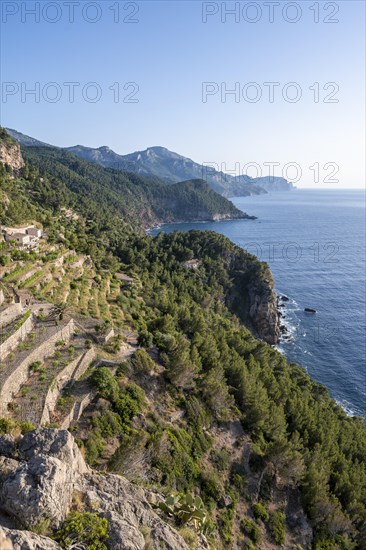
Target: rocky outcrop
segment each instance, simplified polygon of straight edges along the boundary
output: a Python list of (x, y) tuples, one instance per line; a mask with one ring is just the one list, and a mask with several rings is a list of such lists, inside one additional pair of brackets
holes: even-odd
[(255, 337), (259, 338), (271, 345), (278, 344), (280, 337), (280, 313), (277, 302), (277, 296), (274, 290), (274, 280), (268, 265), (263, 262), (259, 262), (255, 257), (241, 250), (235, 249), (235, 253), (231, 255), (229, 271), (231, 278), (231, 283), (228, 293), (227, 302), (230, 308), (242, 321), (251, 331)]
[(4, 140), (0, 135), (0, 163), (8, 166), (17, 174), (24, 165), (24, 161), (22, 157), (19, 144), (15, 141), (8, 137)]
[(48, 537), (40, 536), (29, 531), (11, 530), (4, 528), (3, 531), (0, 527), (0, 549), (3, 550), (61, 550), (61, 547), (55, 542)]
[(256, 284), (249, 289), (249, 298), (250, 300), (249, 315), (251, 321), (254, 329), (259, 338), (272, 345), (277, 344), (280, 338), (280, 316), (277, 307), (277, 296), (273, 289), (273, 281), (264, 281), (259, 284)]
[(0, 528), (0, 548), (3, 550), (14, 550), (14, 548), (12, 542), (7, 536), (5, 532)]
[(0, 496), (0, 505), (2, 509), (26, 528), (35, 525), (43, 520), (51, 520), (52, 524), (57, 527), (64, 521), (71, 507), (73, 489), (79, 475), (87, 473), (88, 469), (74, 440), (70, 433), (64, 430), (57, 432), (50, 429), (45, 429), (32, 432), (25, 435), (19, 443), (17, 467), (3, 480)]
[[(13, 458), (6, 458), (0, 464), (0, 512), (5, 512), (26, 529), (31, 527), (43, 520), (50, 520), (50, 528), (56, 528), (64, 521), (71, 508), (73, 496), (76, 492), (85, 511), (95, 511), (109, 521), (109, 535), (108, 548), (115, 550), (144, 550), (146, 546), (144, 534), (148, 533), (149, 539), (153, 548), (168, 548), (172, 550), (189, 550), (188, 546), (178, 532), (161, 518), (148, 503), (161, 497), (134, 485), (124, 478), (117, 475), (96, 473), (87, 466), (72, 436), (68, 431), (43, 428), (28, 433), (21, 438), (17, 445)], [(60, 547), (50, 539), (24, 531), (4, 529), (2, 535), (7, 544), (11, 541), (15, 550), (32, 548), (52, 550)], [(202, 550), (208, 548), (203, 536), (197, 549)], [(2, 448), (9, 449), (9, 435)], [(0, 436), (0, 449), (2, 440), (5, 436)]]

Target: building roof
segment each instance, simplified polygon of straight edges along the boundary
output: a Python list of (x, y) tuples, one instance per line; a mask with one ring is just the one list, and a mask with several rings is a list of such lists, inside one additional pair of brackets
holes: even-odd
[(192, 260), (188, 260), (184, 262), (183, 261), (183, 265), (187, 267), (194, 267), (199, 265), (199, 260), (197, 259), (190, 259)]

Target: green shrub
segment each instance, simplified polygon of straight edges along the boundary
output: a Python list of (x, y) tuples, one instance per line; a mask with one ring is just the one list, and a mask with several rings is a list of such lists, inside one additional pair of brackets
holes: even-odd
[(70, 514), (62, 526), (57, 532), (55, 537), (63, 549), (69, 549), (72, 544), (86, 550), (108, 550), (105, 543), (108, 539), (108, 520), (101, 518), (98, 514), (86, 512), (83, 513), (77, 512)]
[(50, 520), (48, 519), (43, 519), (38, 522), (38, 523), (31, 526), (30, 529), (33, 533), (43, 536), (51, 536), (52, 534), (50, 527)]
[(97, 433), (92, 433), (89, 437), (85, 445), (86, 453), (86, 458), (88, 463), (93, 466), (97, 465), (99, 460), (100, 455), (104, 452), (104, 443), (102, 438)]
[(115, 406), (116, 411), (120, 417), (123, 425), (128, 427), (133, 417), (140, 412), (141, 404), (139, 397), (134, 394), (134, 390), (129, 385), (126, 389), (121, 391), (117, 400)]
[(212, 451), (211, 456), (211, 458), (217, 469), (217, 470), (221, 471), (225, 471), (228, 467), (230, 463), (230, 455), (227, 449), (223, 448), (223, 449), (216, 451)]
[(9, 434), (16, 426), (16, 425), (15, 421), (10, 419), (4, 418), (0, 418), (0, 434)]
[(133, 355), (131, 359), (131, 364), (135, 373), (139, 374), (143, 374), (148, 375), (155, 370), (156, 366), (155, 362), (153, 360), (145, 350), (139, 349)]
[(220, 481), (217, 475), (214, 472), (204, 471), (201, 474), (201, 490), (204, 496), (204, 497), (213, 499), (217, 502), (222, 495), (223, 489)]
[(15, 332), (20, 329), (29, 317), (31, 316), (32, 312), (31, 310), (26, 310), (28, 311), (24, 314), (22, 316), (14, 325), (13, 328), (13, 332)]
[(198, 543), (198, 538), (196, 532), (191, 529), (192, 528), (186, 527), (182, 527), (179, 531), (180, 534), (183, 538), (190, 548), (196, 548)]
[(32, 362), (29, 366), (29, 370), (32, 372), (38, 372), (40, 369), (42, 365), (42, 362), (40, 361), (34, 361), (36, 362)]
[(255, 522), (249, 519), (245, 518), (245, 519), (241, 520), (240, 525), (241, 529), (243, 532), (245, 534), (251, 539), (254, 544), (258, 543), (260, 539), (260, 531), (259, 527), (255, 523)]
[(270, 519), (270, 526), (272, 535), (275, 542), (280, 545), (285, 543), (285, 525), (286, 517), (284, 513), (280, 512), (272, 512)]
[(93, 426), (98, 427), (104, 437), (109, 438), (119, 434), (123, 430), (123, 426), (119, 415), (111, 410), (107, 410), (107, 411), (92, 419)]
[(113, 402), (117, 401), (119, 394), (119, 386), (117, 381), (113, 375), (107, 367), (103, 367), (96, 369), (92, 376), (92, 381), (95, 386), (99, 392), (100, 396)]
[(253, 506), (253, 511), (254, 515), (257, 520), (262, 520), (263, 522), (267, 522), (269, 518), (269, 515), (265, 507), (260, 503), (255, 503)]
[(158, 508), (165, 512), (168, 516), (172, 517), (177, 521), (182, 522), (188, 525), (192, 524), (197, 531), (202, 531), (207, 518), (207, 513), (203, 505), (202, 499), (197, 496), (195, 497), (189, 494), (184, 496), (176, 495), (177, 496), (172, 495), (168, 496), (164, 502), (159, 503)]
[(22, 434), (26, 433), (35, 429), (35, 427), (30, 423), (26, 421), (22, 421), (18, 422), (11, 419), (5, 418), (0, 418), (0, 434), (10, 434), (17, 430), (20, 430)]
[(149, 348), (152, 346), (153, 342), (153, 334), (145, 330), (144, 330), (139, 333), (138, 338), (138, 345), (145, 348)]

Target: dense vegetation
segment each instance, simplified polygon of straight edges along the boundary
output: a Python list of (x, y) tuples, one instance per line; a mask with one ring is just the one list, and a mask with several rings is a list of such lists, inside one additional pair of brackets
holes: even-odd
[[(174, 389), (174, 397), (183, 409), (187, 420), (185, 428), (170, 427), (163, 429), (151, 419), (147, 428), (127, 434), (120, 451), (124, 456), (140, 442), (145, 441), (145, 449), (151, 448), (151, 467), (160, 470), (161, 484), (187, 491), (198, 485), (205, 501), (219, 501), (224, 489), (213, 471), (212, 479), (202, 467), (202, 459), (212, 445), (206, 430), (214, 425), (238, 418), (254, 443), (250, 459), (252, 468), (261, 474), (256, 493), (252, 494), (253, 501), (270, 499), (271, 491), (279, 484), (301, 487), (303, 502), (317, 534), (316, 548), (353, 548), (352, 539), (359, 537), (358, 547), (362, 548), (365, 534), (361, 532), (366, 519), (364, 503), (366, 487), (365, 457), (366, 453), (365, 427), (361, 419), (349, 418), (329, 396), (325, 388), (313, 382), (302, 368), (294, 364), (288, 364), (283, 356), (265, 344), (258, 341), (232, 316), (223, 303), (224, 289), (227, 282), (224, 259), (219, 251), (226, 243), (229, 255), (231, 246), (223, 237), (210, 233), (191, 232), (184, 234), (159, 235), (155, 240), (149, 239), (137, 249), (129, 248), (130, 258), (123, 257), (124, 261), (131, 261), (142, 282), (144, 305), (134, 312), (136, 324), (145, 341), (154, 343), (158, 349), (161, 362), (165, 368), (164, 375)], [(189, 255), (198, 255), (198, 242), (207, 255), (200, 270), (193, 274), (174, 263)], [(242, 468), (240, 464), (232, 464), (231, 478), (226, 489), (240, 497)], [(132, 371), (149, 373), (152, 369), (148, 362), (146, 367), (140, 353), (129, 366)], [(281, 540), (282, 515), (270, 520), (275, 539)], [(118, 466), (118, 453), (112, 462), (114, 467)], [(119, 413), (112, 398), (113, 410)], [(221, 536), (229, 538), (223, 529)]]
[(213, 219), (215, 215), (224, 215), (232, 217), (244, 217), (243, 213), (238, 210), (232, 203), (210, 189), (206, 182), (199, 180), (195, 180), (184, 182), (170, 186), (166, 185), (156, 178), (152, 179), (145, 178), (126, 172), (104, 168), (87, 162), (63, 150), (49, 147), (29, 147), (24, 153), (25, 158), (36, 171), (42, 176), (47, 175), (51, 186), (56, 183), (62, 182), (65, 188), (77, 194), (79, 201), (82, 197), (85, 204), (91, 207), (93, 202), (98, 204), (98, 208), (111, 209), (126, 221), (145, 226), (164, 221), (174, 221), (204, 219)]
[[(270, 277), (268, 268), (218, 234), (198, 231), (148, 237), (136, 228), (135, 220), (140, 208), (148, 208), (150, 194), (138, 195), (145, 186), (150, 190), (149, 182), (126, 174), (118, 175), (75, 158), (74, 170), (70, 168), (71, 156), (63, 152), (36, 150), (27, 153), (28, 163), (21, 180), (11, 180), (3, 175), (0, 191), (1, 220), (10, 223), (36, 219), (46, 227), (50, 239), (91, 255), (102, 275), (104, 267), (114, 272), (124, 267), (139, 283), (123, 292), (119, 299), (132, 328), (138, 331), (141, 348), (113, 374), (107, 369), (96, 370), (91, 379), (103, 403), (92, 418), (88, 438), (80, 441), (92, 466), (105, 466), (105, 450), (112, 439), (118, 439), (118, 447), (108, 460), (110, 468), (164, 492), (199, 493), (210, 515), (205, 528), (214, 548), (230, 548), (233, 539), (245, 548), (261, 547), (261, 537), (266, 536), (275, 544), (282, 545), (290, 528), (286, 515), (290, 496), (300, 490), (303, 505), (314, 529), (313, 550), (338, 549), (361, 549), (366, 547), (366, 436), (363, 419), (348, 417), (329, 396), (326, 388), (315, 383), (300, 366), (288, 363), (284, 357), (265, 343), (256, 340), (235, 314), (233, 296), (242, 293), (244, 305), (247, 290), (257, 279)], [(218, 441), (218, 429), (229, 431), (238, 425), (244, 430), (233, 446)], [(200, 259), (199, 269), (186, 269), (181, 263), (192, 258)], [(80, 218), (66, 221), (60, 208), (72, 209)], [(179, 415), (169, 419), (169, 410)]]

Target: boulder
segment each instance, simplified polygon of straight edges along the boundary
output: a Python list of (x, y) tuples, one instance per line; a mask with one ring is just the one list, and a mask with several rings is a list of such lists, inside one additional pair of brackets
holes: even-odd
[(66, 430), (56, 430), (48, 428), (43, 428), (26, 433), (19, 444), (19, 453), (21, 458), (26, 461), (41, 454), (58, 459), (67, 465), (75, 473), (80, 474), (87, 473), (89, 470), (71, 433)]
[(33, 458), (28, 462), (21, 462), (19, 466), (3, 483), (1, 490), (1, 508), (15, 518), (26, 528), (32, 527), (41, 521), (50, 519), (53, 526), (57, 527), (64, 521), (71, 507), (74, 478), (67, 464), (62, 462), (56, 458), (42, 455)]
[(3, 510), (19, 521), (25, 528), (30, 527), (45, 519), (50, 519), (53, 527), (58, 527), (65, 519), (70, 510), (75, 483), (80, 475), (89, 471), (81, 454), (71, 434), (65, 430), (54, 430), (45, 428), (33, 431), (26, 434), (19, 443), (19, 455), (21, 459), (16, 468), (3, 481), (0, 493), (0, 504)]

